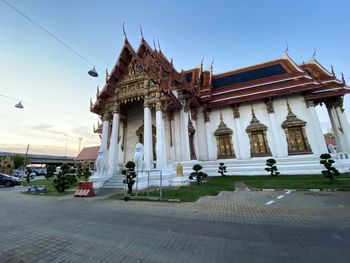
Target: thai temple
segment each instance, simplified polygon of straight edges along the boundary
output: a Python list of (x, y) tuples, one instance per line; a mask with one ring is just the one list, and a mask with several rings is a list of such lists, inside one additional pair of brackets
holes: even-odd
[[(287, 52), (280, 58), (251, 66), (219, 74), (213, 74), (212, 67), (205, 71), (202, 65), (186, 71), (177, 71), (159, 48), (151, 47), (143, 37), (135, 50), (126, 38), (116, 63), (110, 73), (106, 72), (106, 82), (102, 90), (97, 89), (96, 99), (90, 102), (90, 110), (101, 118), (101, 144), (96, 164), (97, 171), (91, 178), (95, 188), (113, 188), (122, 187), (123, 176), (121, 171), (128, 160), (138, 162), (137, 171), (150, 171), (150, 185), (185, 185), (194, 164), (200, 163), (209, 176), (218, 175), (218, 164), (224, 161), (229, 175), (265, 175), (266, 159), (275, 158), (280, 174), (318, 174), (322, 169), (319, 159), (320, 154), (331, 152), (335, 165), (341, 172), (349, 171), (350, 163), (348, 156), (350, 152), (350, 126), (343, 107), (344, 94), (350, 93), (343, 76), (339, 80), (335, 75), (333, 68), (329, 71), (316, 60), (315, 56), (310, 61), (299, 64), (295, 63)], [(318, 104), (326, 107), (337, 144), (337, 149), (326, 144), (318, 116), (315, 109)], [(176, 177), (176, 169), (180, 162), (185, 178)], [(140, 188), (148, 187), (140, 175)]]

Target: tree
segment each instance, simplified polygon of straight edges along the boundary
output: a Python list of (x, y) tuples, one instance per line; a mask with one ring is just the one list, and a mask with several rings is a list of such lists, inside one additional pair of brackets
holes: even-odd
[(0, 160), (0, 172), (4, 173), (9, 175), (12, 174), (14, 165), (13, 162), (12, 158), (10, 157), (5, 157)]
[(126, 169), (124, 170), (122, 170), (122, 174), (125, 175), (125, 178), (123, 182), (125, 184), (127, 184), (128, 188), (128, 194), (132, 194), (132, 188), (135, 182), (134, 178), (136, 177), (135, 167), (135, 163), (132, 161), (128, 161), (125, 166)]
[(328, 139), (334, 139), (334, 134), (333, 130), (329, 129), (331, 130), (326, 130), (328, 131), (324, 133), (324, 137)]
[(76, 181), (76, 176), (73, 174), (69, 174), (70, 170), (70, 167), (68, 163), (63, 163), (61, 166), (61, 172), (57, 175), (53, 181), (53, 184), (55, 188), (58, 192), (64, 192), (70, 185), (75, 183), (77, 180)]
[(271, 158), (266, 160), (266, 164), (267, 168), (265, 168), (266, 171), (270, 173), (271, 176), (276, 176), (280, 174), (278, 171), (278, 170), (275, 159)]
[(332, 167), (334, 161), (335, 160), (331, 159), (331, 155), (327, 153), (325, 153), (320, 155), (320, 164), (325, 165), (323, 166), (327, 169), (321, 171), (324, 176), (330, 180), (334, 180), (336, 178), (333, 176), (339, 176), (340, 174), (340, 172), (334, 167)]
[(68, 163), (63, 163), (61, 166), (61, 174), (65, 175), (66, 174), (70, 172), (70, 167)]
[(56, 170), (56, 166), (54, 165), (48, 165), (46, 168), (46, 172), (45, 177), (47, 180), (53, 176)]
[(65, 174), (61, 174), (61, 173), (57, 175), (53, 181), (53, 185), (57, 191), (58, 192), (63, 192), (69, 187), (69, 183), (68, 178)]
[(78, 166), (78, 173), (80, 172), (79, 176), (80, 176), (84, 177), (85, 181), (88, 181), (88, 179), (91, 174), (91, 172), (89, 170), (89, 163), (86, 161), (84, 161), (84, 162), (79, 165), (81, 166)]
[(218, 170), (219, 168), (218, 173), (221, 174), (224, 178), (226, 175), (226, 171), (227, 173), (226, 169), (226, 165), (225, 167), (224, 163), (219, 163), (219, 165)]
[(191, 173), (189, 177), (190, 181), (191, 180), (195, 179), (197, 183), (197, 185), (201, 185), (200, 184), (205, 178), (207, 178), (208, 175), (205, 173), (199, 170), (201, 170), (204, 168), (199, 164), (195, 164), (193, 167), (194, 172)]
[(22, 166), (25, 158), (21, 156), (16, 155), (12, 157), (13, 162), (15, 170), (16, 169), (17, 169)]

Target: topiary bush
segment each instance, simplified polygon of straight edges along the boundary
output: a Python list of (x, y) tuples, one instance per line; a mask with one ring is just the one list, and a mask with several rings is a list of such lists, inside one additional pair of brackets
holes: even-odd
[(226, 171), (227, 173), (226, 169), (226, 165), (225, 167), (224, 163), (219, 163), (218, 172), (220, 175), (221, 173), (221, 176), (225, 177), (226, 175)]
[(135, 167), (135, 163), (132, 161), (128, 161), (125, 166), (126, 169), (122, 170), (122, 174), (125, 175), (125, 178), (123, 182), (125, 184), (127, 184), (128, 188), (128, 194), (132, 194), (132, 188), (135, 182), (134, 178), (136, 177)]
[(327, 169), (321, 171), (324, 176), (330, 180), (334, 180), (336, 178), (333, 176), (339, 176), (340, 174), (340, 172), (334, 167), (332, 167), (334, 160), (332, 159), (330, 154), (326, 153), (320, 155), (320, 164), (325, 165), (323, 166)]
[(265, 168), (266, 171), (270, 173), (271, 176), (276, 176), (280, 174), (278, 171), (277, 165), (276, 164), (276, 160), (272, 158), (266, 160), (266, 164), (267, 168)]
[(208, 175), (200, 170), (204, 169), (203, 168), (200, 164), (195, 164), (193, 167), (194, 172), (191, 173), (189, 177), (190, 181), (191, 180), (195, 179), (197, 183), (197, 185), (201, 185), (199, 184), (206, 178), (207, 178)]
[(64, 192), (69, 186), (69, 182), (68, 177), (64, 174), (60, 174), (56, 175), (54, 180), (53, 181), (53, 185), (57, 191), (58, 192)]
[(75, 174), (69, 173), (71, 169), (70, 170), (70, 166), (66, 163), (65, 163), (61, 165), (61, 172), (57, 175), (56, 175), (54, 181), (53, 179), (53, 184), (55, 188), (58, 192), (63, 192), (71, 185), (75, 184), (77, 181), (77, 177)]

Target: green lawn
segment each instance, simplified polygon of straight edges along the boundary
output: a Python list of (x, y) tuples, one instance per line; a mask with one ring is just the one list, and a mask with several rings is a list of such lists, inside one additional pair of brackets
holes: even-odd
[[(209, 177), (206, 182), (198, 186), (194, 183), (189, 186), (174, 188), (169, 187), (163, 188), (163, 200), (177, 199), (183, 202), (193, 202), (197, 200), (202, 196), (211, 196), (216, 195), (221, 191), (234, 191), (234, 186), (236, 181), (243, 181), (248, 187), (258, 189), (268, 188), (279, 189), (327, 189), (350, 190), (350, 174), (343, 174), (332, 181), (330, 181), (322, 175), (280, 175), (276, 177), (266, 176), (237, 176), (215, 177)], [(159, 197), (159, 190), (153, 190), (148, 194), (152, 197)], [(124, 195), (122, 194), (117, 194), (110, 197), (113, 199), (123, 199)], [(147, 196), (147, 192), (141, 191), (137, 196)]]
[[(76, 188), (77, 184), (72, 185), (71, 187), (65, 190), (66, 191), (62, 193), (58, 193), (54, 187), (53, 184), (53, 178), (48, 179), (50, 180), (45, 179), (35, 180), (31, 180), (29, 183), (29, 184), (25, 181), (22, 182), (22, 185), (25, 186), (37, 185), (38, 186), (45, 186), (48, 188), (48, 192), (46, 193), (37, 193), (33, 192), (29, 194), (33, 195), (47, 195), (54, 196), (59, 195), (57, 196), (70, 194), (74, 193)], [(26, 193), (28, 192), (23, 192)]]
[(333, 182), (321, 175), (282, 175), (275, 177), (268, 176), (266, 177), (251, 177), (249, 178), (245, 177), (241, 177), (244, 182), (248, 187), (253, 188), (261, 189), (265, 188), (280, 189), (331, 189), (346, 190), (350, 190), (350, 178), (349, 174), (343, 174), (337, 177)]

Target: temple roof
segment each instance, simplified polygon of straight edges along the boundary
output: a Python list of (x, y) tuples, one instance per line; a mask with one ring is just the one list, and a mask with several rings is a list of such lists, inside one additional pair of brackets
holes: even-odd
[(94, 161), (97, 159), (98, 153), (100, 146), (95, 146), (91, 147), (84, 147), (75, 159), (75, 161), (81, 162), (86, 161)]
[(209, 70), (203, 70), (203, 65), (184, 71), (178, 72), (173, 66), (172, 60), (168, 60), (161, 50), (153, 49), (142, 36), (142, 38), (136, 52), (126, 38), (116, 63), (110, 74), (106, 76), (106, 83), (102, 91), (97, 94), (96, 102), (92, 103), (91, 111), (99, 113), (103, 104), (115, 89), (117, 84), (127, 72), (127, 67), (131, 62), (137, 64), (146, 74), (150, 80), (171, 98), (172, 105), (169, 109), (182, 107), (173, 90), (182, 90), (188, 94), (191, 108), (201, 105), (205, 108), (215, 108), (274, 97), (296, 94), (303, 94), (306, 99), (320, 101), (336, 96), (341, 96), (350, 93), (350, 89), (346, 86), (344, 78), (340, 80), (336, 78), (333, 69), (329, 71), (313, 57), (310, 61), (298, 65), (286, 52), (282, 57), (262, 63), (219, 74), (213, 74), (212, 65)]

